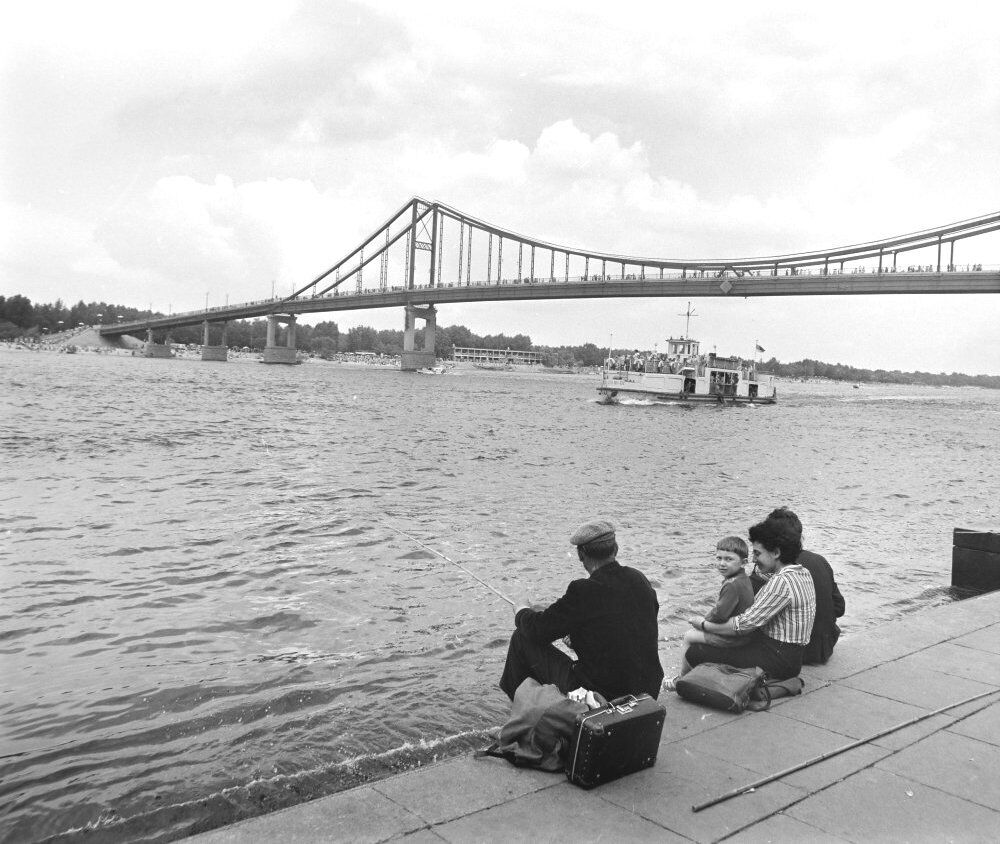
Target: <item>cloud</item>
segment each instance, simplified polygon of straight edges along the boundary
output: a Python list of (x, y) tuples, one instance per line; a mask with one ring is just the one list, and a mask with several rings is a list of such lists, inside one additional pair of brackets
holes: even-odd
[(622, 147), (617, 136), (609, 132), (605, 132), (594, 138), (577, 128), (571, 120), (567, 119), (546, 127), (539, 137), (534, 149), (534, 160), (541, 169), (551, 172), (562, 170), (576, 174), (600, 175), (609, 177), (624, 176), (636, 171), (647, 169), (648, 165), (640, 142), (636, 142), (626, 149)]
[[(402, 162), (401, 173), (420, 173), (422, 183), (416, 193), (438, 199), (501, 226), (565, 246), (658, 258), (729, 257), (763, 253), (754, 250), (798, 228), (804, 209), (789, 199), (741, 194), (712, 199), (702, 196), (691, 184), (654, 172), (641, 142), (624, 143), (615, 132), (592, 134), (580, 129), (572, 119), (563, 119), (543, 128), (530, 145), (511, 139), (495, 141), (481, 151), (448, 150), (440, 143), (422, 145), (419, 138), (407, 138), (407, 149), (398, 151)], [(719, 232), (741, 231), (740, 239), (722, 238)], [(383, 157), (391, 161), (395, 157), (385, 149)], [(389, 171), (387, 177), (395, 182), (398, 175)]]
[(155, 291), (158, 299), (169, 294), (179, 308), (198, 303), (207, 289), (219, 300), (226, 291), (237, 301), (270, 295), (272, 281), (281, 292), (330, 264), (326, 234), (342, 223), (343, 208), (330, 197), (322, 195), (310, 181), (294, 179), (270, 179), (236, 184), (229, 175), (218, 175), (210, 184), (185, 176), (164, 177), (157, 181), (147, 197), (124, 208), (100, 228), (99, 237), (116, 260), (130, 269), (158, 269), (170, 280), (172, 289)]
[[(199, 303), (205, 289), (229, 291), (235, 299), (269, 295), (272, 280), (280, 291), (305, 284), (357, 245), (398, 205), (414, 194), (438, 200), (503, 227), (559, 245), (655, 259), (738, 258), (836, 245), (828, 232), (823, 240), (811, 239), (807, 210), (791, 198), (736, 194), (715, 198), (701, 196), (694, 186), (654, 173), (641, 142), (623, 143), (615, 132), (589, 134), (567, 118), (545, 127), (531, 143), (499, 138), (476, 152), (452, 147), (441, 140), (407, 134), (348, 153), (349, 160), (362, 161), (361, 173), (333, 190), (322, 190), (315, 180), (296, 178), (238, 181), (223, 173), (206, 182), (190, 176), (163, 176), (141, 201), (127, 203), (100, 228), (97, 239), (109, 258), (122, 266), (161, 274), (173, 281), (172, 297)], [(880, 147), (882, 166), (915, 135), (914, 125), (889, 128)], [(299, 127), (295, 143), (317, 144), (311, 129)]]
[[(147, 282), (158, 274), (154, 271), (144, 270), (141, 276), (130, 275), (102, 244), (95, 239), (93, 226), (72, 216), (66, 216), (40, 208), (17, 206), (4, 202), (0, 216), (6, 220), (4, 225), (3, 264), (4, 287), (16, 292), (25, 292), (35, 301), (51, 302), (58, 298), (94, 300), (116, 296), (125, 284), (142, 280)], [(67, 277), (75, 279), (79, 286), (67, 285)]]
[[(783, 253), (867, 240), (973, 216), (995, 208), (1000, 182), (994, 151), (1000, 113), (1000, 51), (995, 50), (996, 13), (960, 4), (908, 17), (867, 5), (861, 29), (850, 7), (723, 3), (707, 7), (587, 2), (555, 7), (514, 0), (499, 14), (468, 3), (385, 4), (374, 0), (195, 3), (42, 3), (20, 5), (0, 37), (4, 67), (2, 176), (19, 243), (4, 251), (4, 272), (28, 293), (91, 297), (98, 283), (114, 290), (122, 303), (172, 302), (177, 308), (199, 307), (205, 295), (258, 298), (277, 285), (307, 281), (338, 260), (411, 195), (435, 198), (504, 227), (569, 247), (671, 258), (718, 258)], [(821, 337), (825, 309), (817, 309), (811, 337)], [(517, 313), (490, 308), (491, 319), (514, 319)], [(968, 258), (995, 263), (995, 249)], [(962, 255), (980, 247), (963, 242)]]

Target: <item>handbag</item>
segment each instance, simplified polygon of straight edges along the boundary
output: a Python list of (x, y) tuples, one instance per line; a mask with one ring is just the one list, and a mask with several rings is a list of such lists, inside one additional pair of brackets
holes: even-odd
[[(764, 670), (758, 667), (739, 667), (715, 663), (702, 663), (676, 680), (676, 692), (684, 699), (716, 709), (737, 713), (741, 713), (747, 709), (762, 710), (770, 706), (771, 699)], [(763, 697), (763, 703), (751, 701), (756, 697)]]

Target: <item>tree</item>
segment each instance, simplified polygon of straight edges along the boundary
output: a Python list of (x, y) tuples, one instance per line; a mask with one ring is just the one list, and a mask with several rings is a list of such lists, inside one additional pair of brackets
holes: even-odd
[(27, 328), (35, 324), (34, 308), (29, 298), (17, 294), (5, 300), (3, 310), (0, 314), (0, 318), (22, 328)]
[(311, 338), (314, 346), (322, 339), (324, 348), (336, 351), (338, 347), (340, 338), (340, 333), (339, 328), (336, 322), (328, 321), (323, 321), (313, 327)]
[(354, 352), (368, 351), (378, 353), (382, 351), (382, 344), (374, 328), (367, 326), (357, 326), (350, 329), (346, 338), (345, 351)]
[(88, 307), (81, 299), (78, 303), (72, 306), (69, 311), (69, 317), (64, 328), (71, 328), (76, 326), (80, 323), (88, 323)]
[(403, 348), (403, 331), (396, 329), (384, 329), (378, 332), (378, 337), (382, 347), (382, 353), (390, 355), (401, 355)]
[(337, 340), (328, 335), (313, 335), (310, 340), (311, 350), (322, 357), (329, 359), (338, 352)]
[(437, 357), (443, 359), (452, 357), (452, 347), (477, 347), (478, 338), (465, 326), (449, 326), (437, 330), (435, 338), (435, 352)]
[(579, 358), (584, 366), (599, 366), (603, 364), (605, 357), (605, 352), (592, 343), (585, 343), (580, 349)]

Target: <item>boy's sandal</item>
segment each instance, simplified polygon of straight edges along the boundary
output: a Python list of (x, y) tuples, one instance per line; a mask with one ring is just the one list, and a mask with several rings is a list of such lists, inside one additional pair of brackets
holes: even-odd
[(676, 692), (676, 683), (680, 676), (669, 679), (664, 679), (662, 684), (662, 688), (667, 691)]

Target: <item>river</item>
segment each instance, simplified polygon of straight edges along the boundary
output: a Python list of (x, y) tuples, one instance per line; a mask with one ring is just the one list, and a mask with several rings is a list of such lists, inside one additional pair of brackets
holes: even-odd
[(170, 840), (484, 745), (509, 708), (496, 686), (511, 625), (510, 607), (466, 574), (393, 529), (400, 528), (507, 593), (550, 602), (582, 571), (567, 538), (578, 523), (600, 514), (617, 524), (621, 561), (644, 570), (660, 595), (661, 657), (669, 673), (686, 616), (710, 608), (720, 585), (710, 559), (717, 538), (746, 530), (776, 505), (791, 505), (805, 524), (805, 546), (829, 557), (846, 600), (845, 637), (872, 624), (954, 598), (949, 589), (951, 530), (1000, 526), (1000, 390), (780, 382), (777, 406), (728, 408), (597, 404), (594, 378), (471, 370), (435, 377), (314, 362), (297, 367), (0, 350), (1, 536), (0, 671), (0, 837), (4, 840)]

